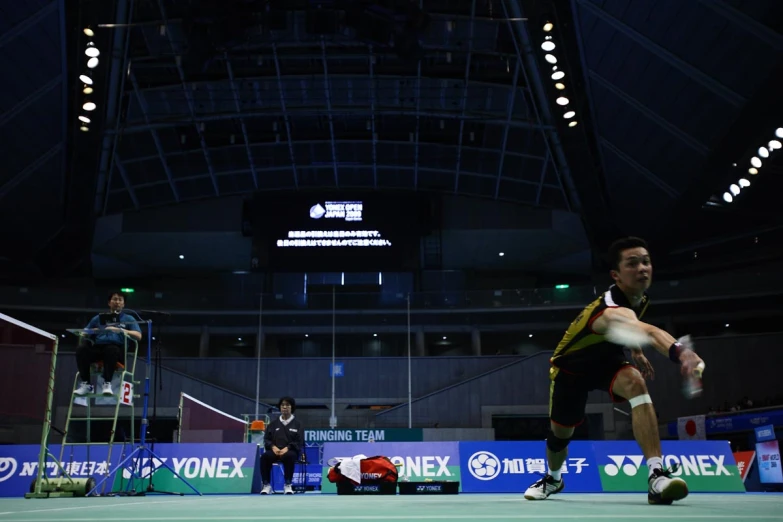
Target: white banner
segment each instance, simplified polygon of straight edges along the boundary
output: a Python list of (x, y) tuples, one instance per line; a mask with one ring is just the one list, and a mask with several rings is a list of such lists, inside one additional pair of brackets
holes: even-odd
[(699, 416), (681, 417), (678, 418), (678, 435), (680, 440), (706, 440), (705, 421), (705, 415), (697, 415)]

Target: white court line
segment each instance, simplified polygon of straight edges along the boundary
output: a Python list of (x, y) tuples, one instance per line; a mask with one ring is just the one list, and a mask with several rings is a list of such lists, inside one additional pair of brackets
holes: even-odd
[[(171, 504), (191, 501), (192, 500), (179, 499), (177, 500), (155, 501), (144, 501), (117, 503), (108, 502), (101, 504), (93, 504), (89, 505), (55, 508), (40, 509), (0, 513), (0, 516), (5, 515), (21, 515), (33, 513), (59, 511), (74, 510), (86, 510), (105, 507), (112, 508), (120, 506), (140, 506), (145, 507), (152, 504)], [(152, 518), (151, 520), (159, 520), (156, 518)], [(218, 500), (216, 499), (204, 499), (207, 500)], [(115, 519), (118, 520), (129, 520), (127, 519)], [(9, 519), (3, 519), (4, 522)], [(99, 519), (91, 519), (94, 520), (101, 520)]]
[[(332, 516), (316, 515), (310, 515), (304, 516), (291, 514), (276, 516), (263, 515), (231, 517), (211, 517), (195, 518), (191, 516), (171, 517), (142, 517), (131, 515), (124, 518), (79, 518), (77, 522), (124, 522), (129, 520), (142, 522), (155, 521), (183, 520), (195, 522), (218, 520), (267, 520), (335, 520), (476, 520), (477, 517), (488, 520), (562, 520), (591, 519), (600, 520), (604, 519), (659, 520), (719, 520), (737, 520), (737, 515), (664, 515), (652, 513), (648, 515), (543, 515), (539, 514), (523, 515), (371, 515), (336, 515)], [(742, 520), (783, 520), (783, 515), (742, 515)], [(7, 522), (52, 522), (52, 518), (21, 518), (19, 519), (2, 519)]]

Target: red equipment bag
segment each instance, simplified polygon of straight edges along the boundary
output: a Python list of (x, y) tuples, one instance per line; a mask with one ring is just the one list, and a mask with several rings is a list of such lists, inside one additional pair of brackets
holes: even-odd
[[(374, 456), (360, 460), (361, 484), (389, 482), (396, 483), (398, 480), (398, 471), (396, 466), (388, 457), (382, 456)], [(327, 477), (331, 483), (348, 482), (353, 482), (352, 480), (342, 475), (340, 471), (340, 463), (337, 463), (334, 467), (330, 468)]]

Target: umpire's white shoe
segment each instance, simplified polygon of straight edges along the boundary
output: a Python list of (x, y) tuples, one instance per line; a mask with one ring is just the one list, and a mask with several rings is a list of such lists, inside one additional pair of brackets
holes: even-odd
[(294, 494), (293, 489), (291, 484), (285, 484), (284, 487), (284, 494)]
[(560, 493), (564, 488), (564, 482), (562, 479), (556, 481), (552, 476), (547, 474), (546, 476), (529, 487), (524, 494), (524, 498), (531, 500), (543, 500), (549, 497), (550, 495)]
[(94, 390), (92, 385), (88, 382), (81, 382), (73, 393), (78, 396), (82, 396), (93, 393)]
[(113, 391), (110, 382), (104, 382), (102, 389), (102, 394), (108, 396), (113, 395)]
[(272, 487), (271, 489), (271, 484), (265, 484), (262, 488), (260, 494), (265, 495), (267, 495), (271, 493)]

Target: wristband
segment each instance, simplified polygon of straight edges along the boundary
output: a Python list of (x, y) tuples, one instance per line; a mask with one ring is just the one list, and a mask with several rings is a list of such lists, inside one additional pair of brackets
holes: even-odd
[(671, 361), (679, 365), (681, 362), (679, 358), (681, 354), (685, 349), (681, 343), (675, 341), (669, 349), (669, 357)]

